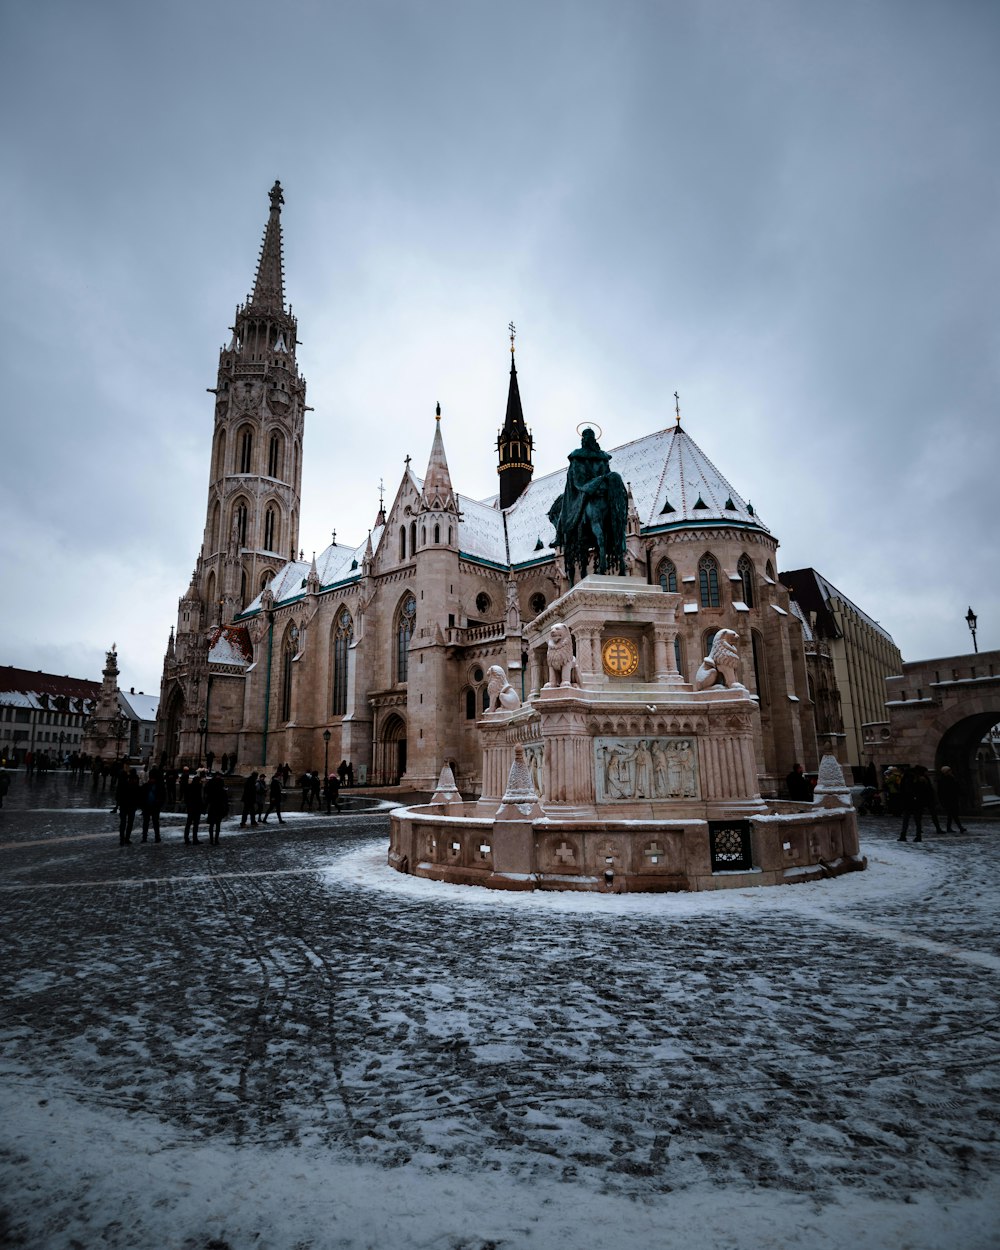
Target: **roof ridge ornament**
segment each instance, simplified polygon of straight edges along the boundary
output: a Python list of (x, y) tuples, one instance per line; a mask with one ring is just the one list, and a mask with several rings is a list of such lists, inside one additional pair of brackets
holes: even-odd
[(680, 424), (681, 417), (680, 413), (679, 396), (678, 392), (675, 390), (674, 394), (675, 402), (675, 415), (676, 425), (679, 430)]

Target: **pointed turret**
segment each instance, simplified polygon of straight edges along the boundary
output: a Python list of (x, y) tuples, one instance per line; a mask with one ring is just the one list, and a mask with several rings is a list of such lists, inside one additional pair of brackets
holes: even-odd
[(505, 509), (514, 503), (530, 483), (533, 471), (532, 460), (533, 440), (524, 420), (514, 357), (515, 328), (512, 322), (510, 326), (511, 352), (511, 366), (507, 406), (504, 425), (497, 438), (498, 458), (498, 472), (500, 480), (500, 508)]
[(433, 511), (458, 513), (458, 505), (451, 481), (441, 430), (441, 406), (437, 403), (435, 431), (427, 469), (424, 480), (420, 504), (422, 511)]
[(284, 201), (280, 182), (276, 180), (269, 193), (271, 208), (260, 251), (253, 293), (247, 304), (256, 312), (284, 312), (283, 262), (280, 217), (281, 207)]

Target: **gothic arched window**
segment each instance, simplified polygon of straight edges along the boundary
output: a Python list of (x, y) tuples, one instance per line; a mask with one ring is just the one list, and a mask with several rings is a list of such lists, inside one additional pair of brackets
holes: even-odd
[(268, 457), (268, 475), (272, 477), (277, 478), (281, 476), (281, 464), (282, 440), (278, 434), (273, 434), (269, 440)]
[(406, 559), (406, 531), (405, 526), (400, 528), (399, 535), (399, 560), (402, 561)]
[(246, 502), (242, 500), (237, 504), (234, 515), (236, 522), (236, 534), (238, 546), (243, 547), (247, 546), (248, 508)]
[(774, 567), (769, 559), (766, 563), (765, 570), (766, 576), (773, 582), (775, 579)]
[(435, 524), (434, 529), (434, 543), (436, 544), (440, 543), (440, 526), (437, 524)]
[(756, 689), (761, 705), (769, 702), (765, 656), (763, 640), (756, 630), (751, 630), (751, 645)]
[(226, 429), (220, 429), (217, 437), (215, 461), (214, 478), (220, 478), (224, 476), (225, 472)]
[(468, 687), (465, 692), (465, 718), (473, 721), (476, 717), (476, 692), (474, 688)]
[(276, 551), (278, 539), (277, 532), (277, 515), (275, 509), (269, 505), (265, 513), (264, 536), (264, 549), (268, 551)]
[(396, 681), (402, 683), (407, 681), (408, 669), (408, 651), (414, 628), (416, 604), (413, 595), (408, 595), (401, 604), (397, 614), (396, 627)]
[(210, 545), (213, 552), (219, 550), (221, 518), (221, 506), (217, 500), (213, 508), (211, 527), (211, 534)]
[(754, 608), (755, 590), (755, 577), (753, 563), (744, 553), (737, 562), (737, 572), (742, 584), (742, 601), (750, 608)]
[(673, 593), (677, 593), (677, 574), (675, 564), (668, 558), (662, 558), (657, 567), (655, 582), (667, 591)]
[(709, 608), (716, 608), (720, 607), (719, 568), (718, 563), (712, 555), (706, 553), (699, 561), (700, 602), (702, 607)]
[(292, 689), (293, 661), (297, 652), (299, 632), (294, 623), (289, 629), (283, 649), (281, 683), (281, 719), (286, 722), (292, 719)]
[(349, 651), (353, 636), (353, 622), (350, 612), (345, 608), (337, 615), (333, 643), (332, 715), (346, 715), (347, 701)]
[(252, 469), (253, 445), (253, 430), (249, 427), (244, 427), (239, 436), (239, 473), (250, 473)]
[(412, 558), (416, 552), (417, 536), (416, 522), (411, 522), (409, 533), (409, 553)]
[(247, 594), (247, 576), (246, 571), (244, 568), (241, 572), (241, 581), (240, 600), (241, 606), (245, 606), (248, 597)]

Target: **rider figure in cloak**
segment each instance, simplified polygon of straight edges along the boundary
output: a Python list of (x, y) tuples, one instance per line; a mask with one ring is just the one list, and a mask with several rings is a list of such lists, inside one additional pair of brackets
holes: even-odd
[(569, 452), (569, 464), (564, 491), (551, 508), (549, 516), (556, 530), (554, 546), (566, 548), (568, 574), (572, 585), (576, 565), (580, 565), (585, 575), (587, 567), (587, 549), (593, 545), (600, 555), (595, 562), (596, 571), (604, 572), (608, 557), (614, 566), (623, 565), (626, 492), (619, 475), (610, 470), (611, 455), (601, 449), (592, 428), (583, 429), (580, 447)]

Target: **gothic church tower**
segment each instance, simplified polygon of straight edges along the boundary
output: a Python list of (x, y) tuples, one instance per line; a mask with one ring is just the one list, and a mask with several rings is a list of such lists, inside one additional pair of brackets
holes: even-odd
[(221, 349), (215, 395), (215, 425), (204, 536), (195, 582), (206, 612), (203, 628), (232, 620), (283, 564), (297, 554), (306, 384), (296, 365), (297, 323), (284, 299), (281, 221), (282, 189), (277, 180), (270, 192), (270, 211), (262, 242), (253, 291), (237, 309), (230, 343)]

